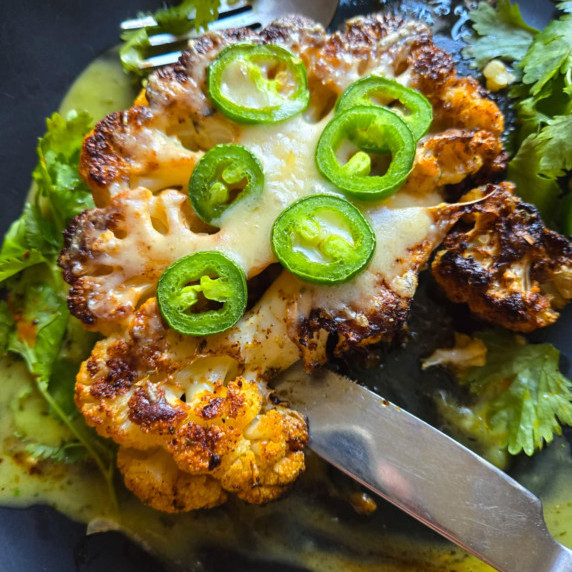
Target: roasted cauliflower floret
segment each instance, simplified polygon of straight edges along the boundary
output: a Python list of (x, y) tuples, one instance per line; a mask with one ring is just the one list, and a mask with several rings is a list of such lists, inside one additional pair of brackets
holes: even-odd
[(126, 486), (138, 496), (144, 502), (157, 510), (173, 513), (193, 510), (203, 508), (211, 508), (223, 503), (227, 500), (227, 495), (217, 480), (207, 475), (196, 476), (180, 470), (166, 451), (160, 448), (142, 451), (138, 449), (120, 447), (117, 456), (117, 465), (124, 479)]
[[(134, 316), (128, 334), (109, 337), (97, 343), (90, 358), (82, 365), (76, 384), (76, 403), (88, 423), (104, 436), (112, 438), (124, 448), (119, 464), (128, 486), (145, 500), (164, 510), (185, 510), (213, 506), (225, 499), (224, 491), (229, 491), (250, 502), (263, 503), (278, 497), (304, 469), (303, 448), (307, 440), (306, 422), (299, 414), (272, 402), (262, 382), (271, 370), (282, 369), (297, 360), (298, 353), (293, 343), (284, 338), (286, 325), (284, 316), (266, 315), (270, 311), (263, 302), (246, 317), (247, 324), (206, 340), (182, 336), (166, 328), (158, 313), (155, 299), (149, 299)], [(162, 465), (166, 472), (164, 483), (154, 476), (146, 485), (144, 474), (156, 475)], [(260, 343), (258, 336), (277, 341), (269, 348)], [(250, 348), (239, 344), (242, 337), (250, 339)], [(184, 486), (195, 487), (197, 491), (183, 491)], [(152, 466), (144, 467), (147, 458)], [(178, 491), (170, 499), (170, 491)]]
[(449, 367), (459, 375), (466, 373), (470, 368), (484, 366), (486, 362), (487, 348), (483, 341), (478, 338), (472, 338), (464, 333), (454, 332), (455, 339), (453, 347), (441, 348), (436, 349), (432, 354), (422, 360), (422, 369), (437, 366), (445, 366)]
[(489, 179), (498, 176), (506, 168), (506, 156), (499, 138), (484, 130), (473, 131), (450, 129), (444, 132), (423, 139), (418, 146), (412, 171), (399, 193), (395, 197), (397, 201), (405, 192), (414, 195), (425, 195), (442, 189), (448, 185), (456, 185), (475, 175)]
[(510, 182), (478, 188), (464, 196), (464, 201), (476, 200), (471, 210), (447, 236), (432, 265), (432, 272), (451, 300), (468, 304), (471, 311), (487, 321), (515, 331), (526, 332), (555, 323), (558, 312), (572, 297), (572, 246), (568, 240), (545, 227), (536, 208), (521, 201), (514, 194), (515, 187)]
[(211, 240), (208, 235), (200, 232), (205, 226), (191, 209), (186, 194), (173, 190), (167, 190), (155, 195), (148, 189), (138, 188), (117, 194), (106, 208), (98, 208), (83, 212), (72, 221), (64, 233), (64, 247), (59, 262), (64, 271), (64, 278), (71, 285), (68, 302), (71, 312), (88, 327), (105, 332), (110, 331), (109, 325), (122, 321), (131, 315), (143, 300), (154, 294), (158, 278), (169, 264), (185, 255), (201, 250), (214, 248), (213, 243), (220, 242), (221, 234)]
[(437, 129), (445, 129), (451, 127), (463, 128), (468, 130), (481, 129), (488, 131), (496, 136), (500, 136), (504, 128), (504, 116), (494, 102), (488, 98), (486, 90), (473, 78), (457, 78), (453, 56), (429, 42), (419, 44), (412, 52), (408, 62), (410, 66), (410, 85), (423, 93), (432, 102), (434, 113), (434, 124)]

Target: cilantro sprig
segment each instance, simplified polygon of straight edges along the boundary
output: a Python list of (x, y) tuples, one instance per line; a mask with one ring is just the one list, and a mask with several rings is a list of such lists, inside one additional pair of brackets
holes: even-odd
[(507, 332), (487, 331), (475, 335), (487, 345), (487, 358), (485, 366), (472, 368), (459, 379), (460, 383), (467, 386), (470, 392), (480, 397), (480, 414), (493, 433), (504, 435), (503, 445), (514, 455), (523, 452), (530, 455), (552, 441), (555, 435), (562, 434), (561, 424), (572, 425), (572, 382), (559, 371), (559, 351), (550, 344), (529, 344)]
[(473, 58), (475, 66), (483, 69), (490, 60), (500, 59), (512, 64), (517, 81), (508, 92), (513, 99), (519, 122), (513, 141), (516, 152), (508, 167), (508, 179), (517, 183), (517, 193), (527, 201), (537, 205), (546, 221), (568, 235), (572, 235), (572, 202), (570, 191), (572, 164), (572, 2), (561, 2), (557, 6), (563, 14), (539, 32), (524, 22), (517, 4), (513, 4), (508, 0), (498, 0), (496, 9), (482, 2), (470, 14), (475, 35), (463, 51), (464, 57)]
[(57, 257), (63, 245), (62, 232), (73, 216), (93, 206), (91, 193), (78, 174), (79, 157), (83, 138), (94, 123), (88, 113), (71, 111), (65, 118), (56, 113), (47, 119), (47, 132), (38, 142), (38, 164), (33, 173), (35, 188), (31, 201), (26, 204), (23, 214), (11, 225), (0, 250), (0, 286), (8, 293), (0, 303), (0, 352), (16, 354), (24, 360), (32, 376), (36, 390), (44, 400), (50, 414), (66, 427), (70, 437), (57, 446), (30, 440), (23, 436), (26, 451), (39, 459), (49, 458), (57, 462), (91, 459), (97, 466), (107, 482), (113, 503), (115, 498), (112, 482), (114, 469), (114, 451), (87, 426), (73, 404), (75, 372), (94, 344), (93, 335), (85, 333), (78, 335), (66, 303), (67, 290), (57, 263)]
[(459, 436), (472, 442), (493, 462), (503, 466), (506, 462), (503, 451), (515, 455), (522, 452), (531, 455), (562, 433), (562, 425), (572, 425), (572, 382), (562, 374), (559, 368), (559, 351), (550, 344), (527, 344), (524, 338), (505, 331), (490, 330), (476, 333), (475, 337), (483, 342), (487, 348), (486, 363), (469, 369), (458, 378), (459, 382), (467, 388), (471, 399), (460, 404), (446, 394), (440, 394), (437, 406), (444, 420)]
[(476, 35), (469, 39), (468, 46), (463, 49), (463, 57), (474, 60), (474, 66), (483, 69), (490, 60), (499, 58), (507, 62), (517, 62), (525, 56), (538, 30), (528, 25), (523, 19), (517, 4), (511, 5), (510, 0), (498, 0), (496, 9), (487, 3), (481, 2), (476, 9), (469, 12)]

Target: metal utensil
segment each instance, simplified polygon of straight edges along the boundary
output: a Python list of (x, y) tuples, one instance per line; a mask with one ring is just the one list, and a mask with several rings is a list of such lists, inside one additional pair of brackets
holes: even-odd
[(280, 376), (275, 385), (276, 393), (309, 417), (311, 449), (324, 459), (442, 535), (502, 572), (572, 572), (572, 551), (558, 543), (549, 533), (544, 521), (541, 501), (509, 476), (449, 437), (402, 409), (342, 376), (325, 369), (312, 376), (305, 373), (300, 365), (296, 365)]
[[(327, 27), (332, 20), (338, 5), (338, 0), (282, 0), (278, 1), (270, 0), (240, 0), (220, 9), (218, 19), (209, 25), (209, 30), (216, 30), (226, 28), (249, 27), (255, 29), (266, 26), (278, 18), (287, 14), (301, 14)], [(167, 50), (176, 46), (180, 47), (180, 43), (193, 37), (203, 32), (192, 31), (183, 35), (176, 35), (164, 33), (151, 35), (149, 39), (151, 47), (162, 47)], [(182, 50), (178, 49), (142, 60), (137, 66), (141, 69), (150, 69), (174, 63), (179, 59)], [(156, 26), (157, 23), (152, 16), (144, 16), (139, 18), (123, 21), (120, 26), (121, 31), (136, 30), (140, 28)]]

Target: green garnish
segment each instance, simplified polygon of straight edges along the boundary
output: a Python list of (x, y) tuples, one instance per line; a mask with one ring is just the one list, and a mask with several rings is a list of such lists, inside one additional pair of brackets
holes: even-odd
[(462, 50), (464, 58), (473, 59), (475, 66), (482, 70), (488, 62), (494, 59), (501, 59), (507, 62), (517, 62), (524, 57), (538, 30), (526, 24), (521, 15), (520, 10), (517, 4), (511, 5), (510, 0), (498, 0), (495, 8), (484, 2), (479, 3), (478, 7), (470, 12), (473, 28), (478, 35), (468, 39), (469, 45)]
[(561, 424), (572, 425), (572, 382), (559, 371), (559, 352), (550, 344), (526, 344), (523, 339), (506, 332), (487, 331), (476, 334), (487, 346), (487, 358), (485, 366), (472, 368), (460, 378), (460, 383), (467, 386), (470, 392), (476, 396), (477, 400), (474, 406), (492, 434), (502, 435), (501, 445), (514, 455), (522, 451), (530, 455), (552, 441), (555, 435), (562, 434)]
[[(57, 461), (89, 457), (95, 462), (107, 482), (112, 500), (116, 501), (113, 487), (114, 453), (108, 442), (96, 436), (95, 432), (88, 428), (73, 403), (75, 376), (81, 362), (90, 353), (94, 340), (91, 334), (75, 332), (76, 326), (69, 313), (66, 301), (67, 290), (56, 260), (63, 245), (62, 233), (72, 217), (93, 205), (90, 192), (78, 173), (79, 156), (83, 139), (92, 126), (92, 120), (88, 113), (71, 111), (65, 119), (57, 113), (47, 120), (47, 132), (39, 141), (37, 150), (39, 162), (33, 174), (36, 187), (32, 201), (27, 203), (20, 218), (13, 223), (5, 237), (0, 252), (0, 284), (8, 293), (7, 299), (0, 301), (0, 349), (20, 356), (25, 362), (34, 380), (35, 388), (45, 401), (49, 412), (67, 428), (70, 438), (60, 445), (61, 453), (48, 456)], [(49, 449), (41, 442), (26, 442), (26, 448), (32, 455), (42, 450), (42, 459), (48, 455)], [(74, 450), (72, 455), (62, 453)]]
[[(152, 14), (157, 25), (130, 31), (125, 31), (120, 35), (123, 43), (120, 49), (120, 60), (125, 70), (140, 75), (144, 73), (139, 67), (139, 63), (148, 56), (151, 48), (150, 37), (163, 33), (170, 33), (176, 35), (181, 35), (193, 30), (206, 29), (209, 23), (215, 20), (218, 16), (221, 0), (183, 0), (179, 5), (161, 9)], [(234, 3), (230, 0), (229, 4)]]
[(517, 192), (526, 201), (536, 204), (547, 223), (572, 236), (572, 202), (569, 198), (572, 167), (572, 28), (572, 2), (561, 2), (557, 7), (565, 13), (538, 32), (522, 20), (518, 6), (507, 0), (499, 0), (496, 10), (487, 4), (481, 2), (477, 9), (470, 12), (474, 30), (478, 35), (463, 52), (465, 57), (473, 57), (477, 66), (482, 69), (488, 61), (497, 58), (514, 64), (513, 71), (518, 81), (511, 86), (509, 94), (514, 100), (519, 122), (512, 143), (516, 151), (508, 169), (508, 178), (517, 184)]

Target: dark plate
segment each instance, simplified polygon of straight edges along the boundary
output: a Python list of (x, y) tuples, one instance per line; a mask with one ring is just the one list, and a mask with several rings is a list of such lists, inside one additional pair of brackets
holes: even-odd
[[(2, 234), (19, 214), (30, 183), (30, 174), (36, 162), (35, 141), (44, 131), (44, 119), (58, 107), (62, 97), (74, 79), (93, 58), (117, 42), (118, 22), (143, 10), (155, 9), (161, 3), (156, 0), (99, 0), (95, 2), (78, 2), (74, 0), (1, 0), (0, 5), (0, 63), (1, 77), (0, 102), (0, 162), (2, 166), (2, 208), (0, 214), (0, 230)], [(106, 533), (85, 537), (85, 525), (73, 522), (48, 507), (34, 507), (26, 510), (0, 509), (0, 549), (2, 553), (0, 569), (6, 572), (19, 572), (23, 570), (42, 570), (48, 572), (65, 572), (75, 570), (94, 572), (111, 569), (120, 571), (165, 570), (164, 566), (118, 533)], [(294, 572), (301, 569), (276, 563), (253, 561), (243, 555), (207, 548), (202, 556), (204, 572), (273, 570)], [(535, 340), (550, 340), (562, 351), (564, 356), (564, 369), (569, 371), (572, 347), (569, 329), (572, 322), (572, 312), (570, 307), (558, 324), (535, 335)], [(396, 3), (380, 1), (342, 0), (335, 23), (355, 14), (381, 9)], [(544, 25), (552, 11), (551, 2), (528, 0), (519, 3), (528, 21), (538, 26)], [(428, 6), (433, 8), (448, 5), (444, 0), (432, 0), (425, 3), (410, 0), (403, 3), (407, 12), (420, 14)], [(450, 51), (457, 51), (460, 44), (444, 31), (437, 36), (437, 42)], [(419, 529), (413, 520), (403, 516), (404, 529)], [(388, 397), (407, 402), (407, 396), (395, 394)], [(459, 22), (458, 14), (451, 22)], [(416, 409), (413, 399), (411, 408)]]

